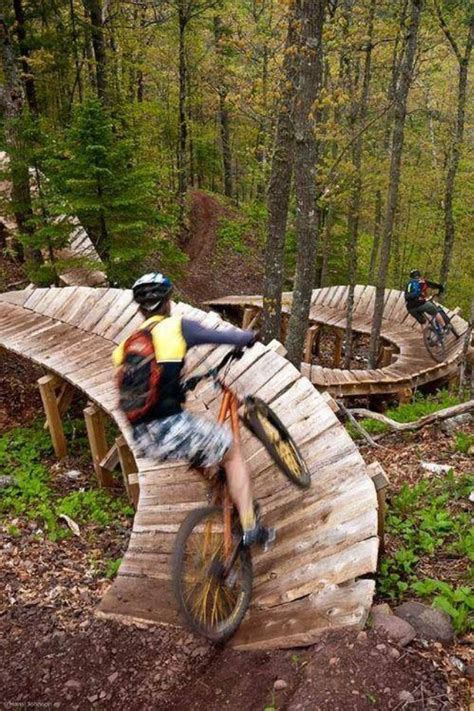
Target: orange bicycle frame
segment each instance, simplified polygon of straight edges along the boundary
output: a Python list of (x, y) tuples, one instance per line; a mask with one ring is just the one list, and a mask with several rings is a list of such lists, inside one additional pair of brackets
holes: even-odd
[[(218, 418), (218, 423), (223, 424), (229, 417), (234, 443), (238, 444), (240, 440), (240, 436), (238, 412), (238, 401), (234, 394), (227, 388), (223, 385), (223, 396), (220, 407)], [(230, 496), (227, 483), (226, 481), (223, 488), (222, 504), (223, 508), (224, 524), (224, 549), (226, 557), (230, 556), (232, 549), (232, 514), (234, 505)]]

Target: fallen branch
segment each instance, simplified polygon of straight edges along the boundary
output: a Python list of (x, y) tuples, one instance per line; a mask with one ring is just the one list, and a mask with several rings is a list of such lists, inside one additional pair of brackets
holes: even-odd
[(419, 430), (424, 427), (450, 418), (459, 415), (470, 412), (474, 410), (474, 400), (470, 400), (460, 404), (443, 409), (412, 422), (404, 423), (400, 423), (380, 413), (374, 412), (364, 408), (355, 408), (346, 410), (348, 416), (367, 418), (379, 421), (386, 425), (391, 429), (398, 432)]
[(380, 448), (382, 446), (377, 444), (374, 440), (361, 424), (356, 420), (352, 413), (353, 411), (347, 409), (341, 400), (337, 400), (340, 412), (342, 412), (347, 418), (351, 423), (354, 427), (362, 436), (368, 443), (371, 446)]

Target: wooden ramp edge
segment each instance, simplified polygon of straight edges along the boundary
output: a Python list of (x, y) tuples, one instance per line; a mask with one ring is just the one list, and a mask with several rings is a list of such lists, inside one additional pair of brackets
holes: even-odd
[[(310, 356), (301, 365), (301, 372), (321, 391), (327, 391), (335, 397), (393, 393), (415, 388), (430, 382), (449, 377), (456, 373), (462, 355), (464, 335), (468, 327), (467, 322), (458, 315), (457, 310), (447, 310), (460, 337), (456, 339), (451, 333), (447, 339), (446, 360), (437, 364), (426, 350), (421, 327), (406, 310), (403, 292), (389, 288), (385, 292), (385, 301), (381, 335), (388, 346), (384, 349), (381, 366), (373, 370), (365, 369), (344, 370), (337, 367), (325, 367), (311, 363)], [(336, 340), (340, 350), (346, 325), (346, 311), (349, 286), (342, 285), (313, 290), (311, 304), (309, 337), (313, 338), (320, 326), (327, 326), (336, 333)], [(262, 307), (262, 295), (234, 295), (206, 302), (211, 309), (243, 316), (244, 322), (252, 318), (255, 324)], [(356, 285), (354, 297), (353, 327), (354, 333), (371, 334), (372, 322), (375, 300), (375, 287), (371, 285)], [(291, 311), (292, 292), (284, 292), (282, 313), (287, 317)]]
[[(266, 522), (277, 529), (277, 542), (270, 552), (254, 554), (255, 577), (252, 606), (233, 642), (240, 649), (287, 647), (312, 643), (325, 628), (364, 624), (373, 599), (374, 581), (365, 577), (376, 570), (378, 549), (376, 492), (367, 467), (349, 436), (323, 397), (301, 373), (271, 348), (258, 344), (230, 369), (226, 379), (238, 395), (256, 394), (269, 402), (294, 436), (306, 459), (313, 479), (309, 491), (296, 490), (276, 469), (259, 442), (243, 430), (243, 447)], [(114, 419), (133, 451), (130, 431), (116, 407), (116, 394), (110, 357), (114, 345), (132, 332), (141, 321), (129, 291), (78, 286), (0, 293), (0, 347), (40, 364), (78, 388)], [(177, 529), (188, 512), (206, 502), (206, 486), (200, 477), (183, 463), (161, 464), (137, 457), (140, 494), (129, 544), (116, 578), (99, 605), (98, 614), (128, 621), (179, 624), (170, 587), (170, 556)], [(216, 416), (218, 394), (210, 384), (202, 383), (189, 405), (194, 411)], [(188, 372), (218, 361), (226, 350), (222, 347), (198, 347), (189, 352), (186, 363)], [(213, 329), (227, 326), (217, 314), (207, 313), (183, 304), (175, 304), (173, 312), (197, 319)]]

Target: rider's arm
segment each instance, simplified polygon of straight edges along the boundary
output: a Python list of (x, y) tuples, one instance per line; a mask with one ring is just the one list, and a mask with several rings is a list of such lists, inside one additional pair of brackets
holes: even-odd
[(435, 289), (439, 291), (441, 294), (444, 290), (444, 286), (441, 284), (434, 282), (426, 280), (426, 282), (427, 286), (431, 289)]
[(233, 345), (239, 347), (245, 347), (252, 343), (255, 339), (255, 332), (248, 330), (244, 330), (236, 328), (228, 328), (220, 330), (210, 329), (203, 326), (197, 321), (186, 319), (182, 319), (182, 333), (188, 348), (199, 345), (210, 344), (222, 344)]

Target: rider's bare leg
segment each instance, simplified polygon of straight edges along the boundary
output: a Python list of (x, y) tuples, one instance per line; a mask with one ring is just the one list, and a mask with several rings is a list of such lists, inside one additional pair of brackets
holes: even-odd
[(224, 458), (223, 463), (229, 488), (230, 495), (238, 511), (242, 527), (244, 531), (253, 528), (256, 524), (255, 512), (254, 511), (250, 474), (242, 454), (239, 444), (234, 442), (231, 448)]

